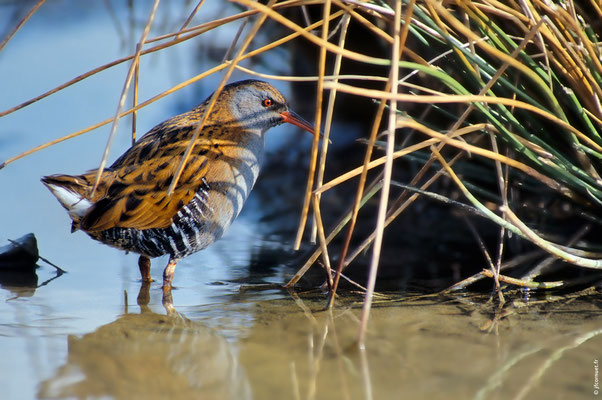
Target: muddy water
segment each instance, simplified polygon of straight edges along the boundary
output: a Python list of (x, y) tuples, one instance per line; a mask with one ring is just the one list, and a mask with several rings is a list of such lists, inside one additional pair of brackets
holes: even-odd
[[(253, 192), (245, 210), (221, 242), (178, 263), (172, 304), (165, 308), (158, 283), (141, 290), (135, 257), (94, 242), (80, 232), (70, 234), (67, 214), (39, 182), (41, 176), (53, 173), (78, 173), (97, 166), (110, 128), (106, 127), (39, 153), (0, 169), (0, 246), (27, 233), (35, 233), (41, 255), (69, 272), (57, 278), (54, 268), (42, 261), (35, 272), (20, 280), (0, 273), (0, 399), (52, 398), (96, 398), (315, 399), (480, 398), (594, 398), (597, 362), (602, 356), (600, 296), (541, 305), (534, 301), (512, 304), (496, 314), (483, 299), (470, 296), (401, 301), (409, 295), (397, 292), (374, 306), (364, 352), (354, 345), (361, 308), (358, 297), (344, 292), (331, 313), (323, 310), (325, 299), (321, 293), (292, 293), (281, 290), (240, 289), (249, 283), (283, 283), (295, 272), (269, 254), (279, 254), (291, 261), (291, 236), (265, 236), (259, 224), (261, 203)], [(126, 54), (129, 15), (122, 9), (107, 10), (105, 1), (89, 2), (48, 2), (0, 53), (0, 109), (5, 110), (93, 68)], [(113, 115), (128, 67), (120, 66), (0, 119), (0, 160), (105, 119)], [(199, 41), (155, 57), (142, 58), (140, 79), (141, 99), (148, 98), (209, 67), (197, 59)], [(143, 132), (172, 115), (183, 112), (205, 99), (221, 76), (210, 77), (139, 112), (138, 129)], [(113, 160), (129, 146), (129, 121), (123, 120), (109, 160)], [(281, 126), (268, 136), (268, 145), (277, 150), (278, 138), (295, 134)], [(0, 14), (0, 26), (6, 26), (19, 15), (7, 5)], [(227, 47), (233, 31), (211, 36), (214, 45)], [(158, 280), (166, 259), (153, 260), (153, 276)], [(180, 16), (183, 2), (171, 1), (172, 16)], [(146, 11), (139, 7), (137, 21), (146, 19)]]
[[(278, 399), (379, 399), (416, 398), (486, 399), (527, 398), (589, 398), (594, 396), (596, 367), (602, 346), (600, 304), (578, 300), (542, 305), (516, 302), (497, 314), (484, 305), (486, 298), (431, 298), (415, 300), (380, 299), (373, 310), (365, 350), (359, 350), (355, 343), (361, 306), (352, 295), (343, 296), (332, 311), (323, 311), (324, 297), (317, 293), (296, 293), (279, 290), (258, 291), (227, 282), (204, 284), (215, 295), (206, 303), (194, 302), (178, 305), (178, 299), (193, 297), (201, 287), (174, 290), (173, 308), (163, 306), (158, 286), (142, 288), (141, 293), (128, 293), (127, 301), (121, 293), (67, 293), (59, 288), (47, 289), (48, 294), (6, 299), (0, 307), (5, 320), (1, 327), (0, 351), (11, 358), (3, 361), (3, 387), (9, 389), (10, 398), (131, 398)], [(103, 303), (94, 308), (87, 305), (90, 296)]]

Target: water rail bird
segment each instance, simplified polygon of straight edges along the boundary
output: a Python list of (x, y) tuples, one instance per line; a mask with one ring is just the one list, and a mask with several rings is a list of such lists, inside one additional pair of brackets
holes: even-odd
[(170, 291), (177, 262), (182, 258), (205, 248), (220, 238), (240, 212), (258, 176), (265, 151), (264, 138), (266, 131), (283, 123), (290, 123), (315, 134), (313, 127), (290, 109), (283, 95), (268, 83), (256, 80), (244, 80), (226, 85), (220, 93), (196, 141), (185, 167), (172, 194), (168, 196), (168, 189), (185, 151), (212, 97), (190, 111), (171, 118), (150, 130), (103, 172), (96, 190), (92, 192), (97, 170), (92, 170), (80, 175), (50, 175), (41, 179), (67, 211), (72, 220), (72, 232), (81, 229), (94, 239), (114, 247), (140, 254), (138, 263), (143, 282), (151, 282), (150, 258), (169, 254), (169, 261), (163, 272), (163, 289)]

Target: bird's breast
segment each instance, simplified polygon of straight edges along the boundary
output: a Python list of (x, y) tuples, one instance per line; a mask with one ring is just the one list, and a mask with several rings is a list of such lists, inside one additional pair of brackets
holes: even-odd
[(259, 135), (232, 146), (221, 146), (219, 155), (211, 161), (201, 186), (193, 200), (177, 214), (182, 218), (190, 215), (191, 211), (196, 214), (194, 218), (206, 233), (211, 233), (212, 241), (217, 240), (225, 231), (239, 214), (258, 177), (264, 156), (264, 144), (263, 137)]

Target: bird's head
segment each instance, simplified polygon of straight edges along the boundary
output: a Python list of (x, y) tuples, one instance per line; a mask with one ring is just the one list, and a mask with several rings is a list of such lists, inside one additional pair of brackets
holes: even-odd
[(221, 103), (220, 108), (226, 105), (234, 121), (241, 126), (247, 129), (259, 130), (263, 134), (269, 129), (283, 123), (289, 123), (299, 127), (315, 135), (314, 127), (289, 108), (286, 100), (279, 91), (269, 84), (265, 82), (256, 80), (246, 80), (233, 83), (225, 86), (217, 102)]

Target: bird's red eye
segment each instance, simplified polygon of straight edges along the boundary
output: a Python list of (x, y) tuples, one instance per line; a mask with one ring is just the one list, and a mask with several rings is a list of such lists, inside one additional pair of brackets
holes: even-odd
[(269, 107), (272, 106), (273, 102), (270, 98), (267, 98), (262, 101), (262, 105), (265, 107)]

